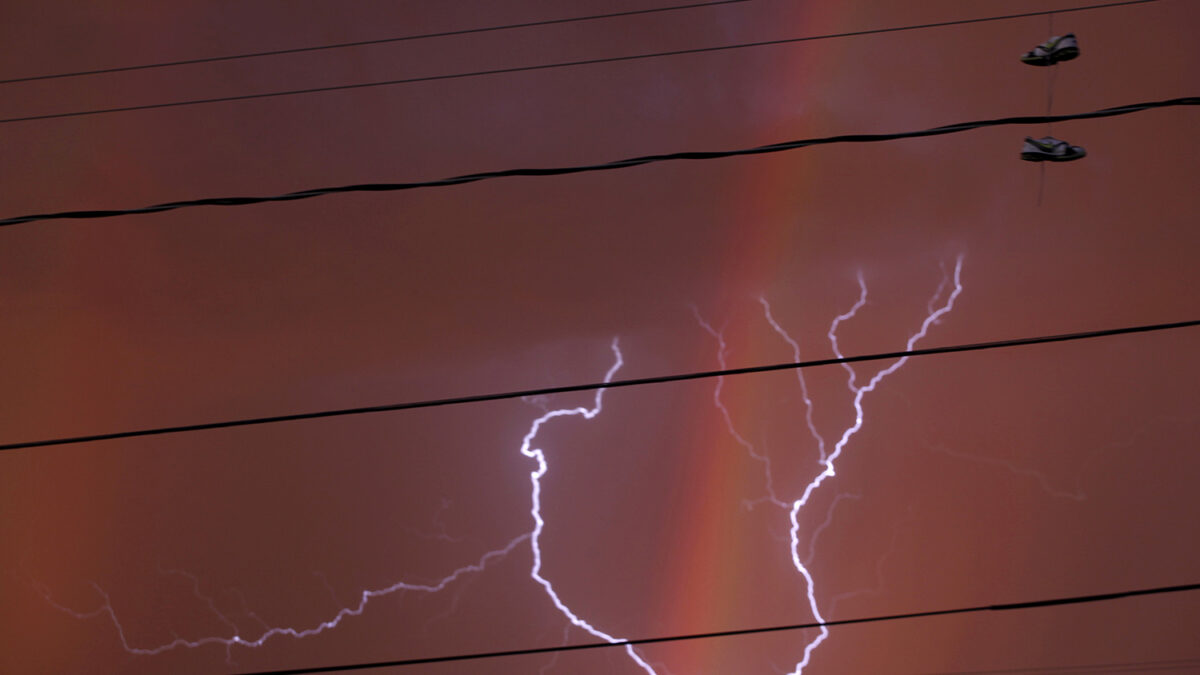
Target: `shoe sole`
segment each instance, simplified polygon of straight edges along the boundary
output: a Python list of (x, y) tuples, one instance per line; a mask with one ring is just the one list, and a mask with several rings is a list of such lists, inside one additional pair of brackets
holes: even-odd
[(1049, 66), (1054, 65), (1060, 62), (1072, 60), (1076, 58), (1081, 54), (1079, 48), (1067, 48), (1046, 56), (1031, 57), (1021, 56), (1021, 61), (1029, 65), (1038, 66)]
[(1086, 156), (1086, 151), (1082, 150), (1077, 154), (1059, 156), (1040, 153), (1033, 153), (1021, 152), (1021, 159), (1027, 161), (1040, 162), (1044, 161), (1061, 162), (1066, 162), (1081, 159)]
[(1077, 48), (1066, 48), (1057, 53), (1051, 55), (1051, 59), (1055, 62), (1068, 61), (1077, 58), (1080, 54), (1080, 50)]

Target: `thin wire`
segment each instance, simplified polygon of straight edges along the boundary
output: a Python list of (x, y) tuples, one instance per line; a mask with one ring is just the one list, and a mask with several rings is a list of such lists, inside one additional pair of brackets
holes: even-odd
[(1187, 659), (1091, 664), (1080, 664), (1064, 666), (1041, 666), (1014, 668), (961, 671), (939, 671), (935, 673), (925, 673), (921, 675), (1006, 675), (1039, 674), (1108, 673), (1163, 671), (1200, 667), (1200, 658)]
[(1039, 208), (1042, 204), (1044, 192), (1046, 171), (1045, 162), (1040, 162), (1040, 170), (1038, 188), (1038, 195), (1036, 204)]
[(1199, 320), (1152, 324), (1083, 332), (907, 350), (902, 351), (724, 369), (533, 389), (426, 400), (353, 408), (339, 409), (155, 428), (1, 444), (0, 451), (179, 433), (315, 419), (456, 405), (576, 392), (610, 389), (739, 375), (809, 368), (830, 365), (886, 360), (919, 356), (977, 351), (1098, 338), (1179, 329), (1200, 325)]
[(248, 100), (376, 87), (534, 71), (714, 52), (840, 38), (1004, 20), (1043, 15), (1049, 12), (1071, 12), (1156, 2), (1160, 0), (1125, 0), (1117, 2), (1079, 7), (913, 25), (830, 34), (650, 53), (613, 57), (606, 57), (528, 66), (523, 66), (371, 82), (260, 93), (76, 111), (0, 119), (0, 124), (78, 117), (84, 116)]
[(236, 206), (305, 199), (332, 194), (358, 192), (386, 192), (456, 185), (507, 177), (562, 175), (620, 169), (661, 162), (681, 160), (707, 160), (738, 156), (774, 153), (818, 145), (845, 143), (866, 143), (951, 134), (980, 128), (997, 126), (1041, 124), (1049, 120), (1058, 121), (1112, 117), (1158, 108), (1200, 105), (1200, 96), (1196, 96), (1127, 105), (1088, 112), (1053, 116), (1024, 116), (965, 122), (916, 131), (875, 134), (856, 134), (794, 140), (756, 147), (721, 151), (694, 151), (636, 157), (599, 164), (501, 170), (462, 175), (444, 179), (399, 183), (376, 183), (316, 188), (272, 196), (207, 198), (164, 203), (140, 208), (72, 211), (26, 215), (0, 219), (0, 227), (36, 221), (63, 219), (93, 219), (152, 213), (204, 206)]
[[(1054, 83), (1057, 75), (1058, 64), (1054, 63), (1048, 70), (1047, 77), (1047, 96), (1046, 115), (1050, 116), (1052, 112)], [(1045, 162), (1041, 162), (1039, 176), (1037, 204), (1038, 207), (1042, 206), (1045, 187), (1046, 173), (1046, 169)], [(1053, 37), (1054, 12), (1048, 14), (1048, 22), (1047, 35)], [(1052, 122), (1047, 122), (1047, 136), (1052, 136)]]
[[(1057, 77), (1059, 64), (1056, 63), (1048, 68), (1047, 79), (1047, 96), (1046, 115), (1051, 116), (1054, 98), (1054, 90)], [(1047, 135), (1052, 135), (1052, 123), (1047, 123)]]
[[(1046, 116), (1049, 117), (1052, 111), (1054, 82), (1056, 77), (1058, 64), (1054, 64), (1049, 68), (1050, 72), (1047, 75), (1047, 95)], [(1037, 202), (1038, 208), (1042, 205), (1044, 193), (1046, 176), (1046, 162), (1040, 162), (1039, 182)], [(1052, 136), (1052, 122), (1047, 121), (1047, 136)]]
[(661, 637), (586, 643), (561, 646), (474, 653), (377, 662), (249, 672), (240, 675), (300, 675), (347, 670), (360, 670), (507, 657), (554, 653), (572, 651), (698, 640), (857, 624), (890, 622), (901, 620), (993, 611), (1005, 611), (1042, 608), (1099, 602), (1132, 597), (1200, 590), (1200, 583), (1152, 588), (1121, 592), (1056, 598), (1015, 603), (996, 604), (828, 621)]
[(750, 0), (718, 0), (714, 1), (576, 17), (546, 20), (476, 28), (323, 45), (284, 49), (211, 57), (196, 58), (146, 64), (23, 77), (0, 80), (0, 85), (14, 83), (104, 74), (227, 61), (383, 44), (518, 29), (633, 16), (745, 2)]

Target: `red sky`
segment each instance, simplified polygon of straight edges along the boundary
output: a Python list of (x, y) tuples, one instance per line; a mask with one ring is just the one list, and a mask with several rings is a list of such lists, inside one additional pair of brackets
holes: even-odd
[[(611, 340), (619, 338), (623, 378), (717, 368), (717, 344), (691, 309), (725, 333), (728, 366), (789, 361), (793, 352), (763, 318), (761, 295), (807, 359), (831, 356), (829, 323), (856, 303), (860, 273), (869, 300), (837, 333), (844, 354), (900, 350), (930, 312), (931, 298), (962, 256), (961, 292), (921, 344), (932, 346), (1197, 318), (1197, 127), (1192, 107), (1053, 125), (1052, 134), (1088, 149), (1084, 161), (1044, 166), (1044, 200), (1037, 204), (1042, 167), (1018, 160), (1022, 138), (1046, 127), (1002, 127), (937, 137), (567, 176), (88, 221), (53, 221), (0, 228), (0, 442), (19, 441), (595, 381), (612, 365)], [(125, 650), (110, 615), (76, 618), (110, 604), (131, 649), (321, 625), (370, 589), (433, 582), (532, 531), (530, 471), (520, 441), (544, 410), (593, 404), (591, 393), (3, 452), (0, 467), (0, 672), (237, 673), (595, 641), (569, 622), (532, 578), (529, 538), (436, 593), (392, 593), (313, 638), (272, 637), (259, 647), (184, 646), (145, 656)], [(368, 182), (420, 180), (493, 169), (590, 163), (650, 153), (736, 148), (810, 136), (912, 130), (968, 120), (1044, 113), (1051, 79), (1055, 114), (1198, 94), (1200, 4), (1160, 2), (1023, 19), (572, 68), (147, 111), (0, 124), (0, 217)], [(1195, 329), (1130, 337), (911, 360), (863, 398), (864, 423), (798, 517), (798, 537), (827, 620), (1197, 582), (1197, 359)], [(790, 559), (787, 508), (743, 505), (768, 494), (763, 467), (729, 431), (708, 381), (609, 391), (596, 419), (553, 419), (536, 437), (550, 468), (541, 482), (543, 573), (578, 617), (615, 636), (642, 637), (812, 621), (805, 584)], [(1047, 9), (1043, 3), (754, 0), (726, 6), (334, 51), (0, 86), (0, 118), (410, 77), (859, 30)], [(0, 79), (648, 8), (644, 2), (90, 2), (51, 0), (0, 7)], [(833, 628), (804, 673), (924, 673), (1196, 658), (1197, 597), (1185, 594), (1060, 609)], [(822, 469), (794, 372), (729, 378), (720, 392), (735, 431), (770, 461), (776, 494), (790, 503)], [(790, 673), (816, 631), (645, 647), (658, 673)], [(643, 673), (621, 650), (397, 669), (419, 673)], [(805, 371), (816, 429), (830, 444), (856, 420), (844, 369)], [(1017, 58), (1053, 32), (1077, 33), (1083, 55), (1052, 70), (1024, 66)], [(859, 385), (887, 364), (857, 366)]]

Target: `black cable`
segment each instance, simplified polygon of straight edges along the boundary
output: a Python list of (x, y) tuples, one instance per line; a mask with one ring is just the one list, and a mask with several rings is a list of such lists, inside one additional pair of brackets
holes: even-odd
[(316, 188), (273, 196), (208, 198), (164, 203), (140, 208), (72, 211), (27, 215), (0, 219), (0, 227), (29, 222), (59, 219), (93, 219), (152, 213), (203, 206), (240, 206), (270, 202), (291, 201), (339, 193), (362, 192), (385, 192), (455, 185), (507, 177), (528, 176), (550, 176), (620, 169), (654, 163), (681, 160), (703, 160), (772, 153), (819, 145), (842, 143), (865, 143), (950, 134), (992, 126), (1042, 124), (1047, 122), (1112, 117), (1158, 108), (1200, 105), (1200, 97), (1181, 98), (1133, 104), (1083, 113), (1048, 116), (1024, 116), (965, 122), (916, 131), (875, 134), (856, 134), (794, 140), (750, 148), (718, 151), (696, 151), (644, 156), (597, 164), (556, 167), (512, 169), (469, 174), (443, 179), (401, 183), (375, 183)]
[(985, 22), (1155, 2), (1160, 0), (1126, 0), (1117, 2), (1079, 7), (922, 24), (744, 43), (612, 57), (604, 57), (555, 63), (513, 67), (381, 81), (199, 99), (37, 115), (0, 119), (1, 124), (156, 109), (297, 95), (436, 81), (620, 62), (768, 46), (772, 46), (820, 40), (905, 31)]
[(607, 19), (745, 2), (749, 0), (716, 0), (714, 1), (576, 17), (535, 21), (502, 25), (350, 42), (219, 56), (188, 59), (137, 65), (13, 78), (0, 80), (0, 85), (14, 83), (85, 76), (227, 61), (327, 50), (455, 36)]
[(359, 670), (506, 657), (556, 653), (560, 652), (654, 644), (800, 630), (804, 629), (857, 624), (889, 622), (900, 620), (992, 611), (1005, 611), (1041, 608), (1106, 601), (1124, 598), (1200, 590), (1200, 583), (1152, 588), (1121, 592), (1057, 598), (1015, 603), (997, 604), (876, 616), (859, 618), (682, 635), (577, 644), (569, 645), (407, 659), (379, 662), (248, 672), (240, 675), (298, 675), (348, 670)]
[(903, 351), (744, 367), (553, 387), (370, 406), (194, 424), (2, 444), (0, 451), (179, 433), (354, 415), (466, 404), (565, 393), (648, 385), (738, 375), (808, 368), (821, 366), (894, 359), (918, 356), (976, 351), (1058, 342), (1074, 341), (1121, 335), (1179, 329), (1200, 325), (1200, 319), (1180, 322), (1143, 325), (1074, 333), (917, 349)]

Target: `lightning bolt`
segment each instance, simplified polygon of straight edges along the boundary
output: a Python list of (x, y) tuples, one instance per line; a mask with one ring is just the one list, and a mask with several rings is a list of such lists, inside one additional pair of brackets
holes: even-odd
[[(719, 411), (728, 431), (735, 441), (739, 445), (754, 459), (762, 464), (765, 477), (767, 496), (756, 500), (744, 500), (743, 504), (748, 510), (764, 502), (768, 502), (780, 508), (787, 508), (788, 503), (777, 496), (774, 486), (774, 480), (770, 456), (759, 452), (755, 448), (736, 428), (729, 410), (722, 399), (725, 377), (717, 376), (712, 399), (715, 406)], [(727, 356), (729, 350), (722, 330), (718, 331), (700, 315), (698, 308), (693, 305), (692, 310), (697, 321), (705, 331), (711, 335), (718, 343), (717, 360), (721, 370), (728, 369)]]
[(810, 565), (815, 556), (816, 543), (822, 533), (831, 526), (833, 518), (834, 512), (840, 502), (845, 499), (860, 500), (863, 496), (853, 493), (839, 493), (831, 502), (827, 510), (825, 518), (820, 525), (813, 529), (810, 538), (808, 552), (804, 559), (805, 564)]
[[(565, 604), (549, 580), (542, 575), (543, 562), (542, 558), (541, 535), (545, 526), (541, 502), (541, 482), (549, 467), (544, 451), (534, 446), (534, 440), (544, 424), (557, 417), (579, 416), (589, 420), (601, 413), (604, 389), (598, 389), (595, 394), (594, 407), (590, 408), (581, 407), (551, 410), (535, 420), (523, 440), (520, 450), (522, 455), (536, 461), (538, 467), (530, 473), (531, 485), (531, 515), (535, 524), (530, 537), (533, 560), (530, 576), (537, 584), (541, 585), (557, 609), (575, 626), (602, 640), (612, 643), (620, 642), (624, 638), (618, 638), (597, 628), (579, 616)], [(615, 338), (611, 345), (615, 361), (605, 375), (604, 382), (608, 383), (624, 363), (618, 342)], [(625, 650), (628, 655), (642, 670), (650, 675), (656, 675), (655, 671), (631, 645), (626, 645)]]
[(1001, 458), (978, 455), (958, 451), (940, 444), (926, 443), (926, 447), (931, 450), (952, 457), (982, 464), (1001, 467), (1016, 475), (1028, 477), (1035, 480), (1044, 493), (1056, 498), (1081, 502), (1087, 499), (1086, 494), (1078, 487), (1073, 491), (1067, 491), (1054, 487), (1047, 476), (1036, 469), (1025, 467)]
[[(307, 628), (262, 626), (252, 637), (218, 609), (212, 598), (201, 593), (199, 581), (188, 573), (169, 571), (191, 578), (193, 593), (233, 634), (190, 639), (179, 637), (156, 646), (139, 646), (130, 640), (107, 592), (97, 584), (91, 584), (103, 602), (94, 610), (82, 613), (56, 602), (46, 587), (35, 584), (47, 603), (80, 620), (106, 617), (113, 625), (124, 650), (132, 654), (150, 656), (181, 648), (195, 649), (211, 645), (223, 646), (229, 660), (234, 647), (258, 648), (276, 637), (309, 638), (338, 627), (347, 618), (362, 615), (370, 601), (402, 592), (438, 593), (468, 575), (479, 574), (527, 541), (532, 555), (529, 578), (541, 587), (555, 608), (575, 627), (612, 644), (625, 640), (593, 625), (568, 606), (544, 572), (542, 537), (546, 524), (541, 498), (543, 481), (550, 468), (545, 451), (534, 442), (546, 424), (558, 418), (575, 417), (592, 420), (602, 412), (605, 389), (597, 389), (592, 407), (550, 409), (546, 400), (529, 401), (543, 410), (520, 441), (520, 454), (536, 464), (530, 475), (530, 513), (533, 529), (511, 538), (505, 546), (484, 553), (476, 562), (459, 567), (434, 583), (397, 582), (385, 587), (361, 591), (356, 602), (339, 608), (331, 617)], [(713, 399), (731, 436), (749, 455), (762, 464), (767, 496), (755, 503), (766, 502), (789, 513), (789, 555), (796, 572), (803, 578), (809, 608), (816, 622), (825, 622), (817, 603), (815, 580), (801, 556), (800, 514), (818, 488), (836, 475), (835, 464), (864, 423), (864, 398), (909, 360), (904, 356), (874, 374), (865, 384), (858, 384), (858, 373), (848, 364), (843, 364), (855, 414), (854, 423), (844, 429), (831, 449), (813, 419), (814, 403), (801, 369), (795, 369), (805, 409), (804, 421), (816, 446), (820, 471), (808, 483), (797, 498), (784, 498), (777, 493), (769, 454), (759, 451), (735, 427), (732, 415), (722, 399), (724, 377), (717, 378)], [(947, 276), (929, 304), (929, 310), (918, 331), (909, 337), (905, 348), (910, 351), (953, 306), (963, 289), (961, 282), (962, 257), (958, 257), (951, 282)], [(835, 356), (843, 357), (837, 338), (838, 327), (854, 318), (867, 301), (867, 288), (861, 272), (858, 276), (859, 298), (848, 311), (835, 317), (826, 333)], [(800, 345), (788, 334), (774, 316), (766, 298), (759, 298), (767, 323), (791, 348), (794, 359), (800, 361)], [(805, 646), (802, 658), (796, 663), (791, 675), (800, 675), (809, 664), (815, 650), (828, 638), (829, 630), (822, 625), (819, 635)], [(728, 346), (723, 335), (693, 309), (698, 322), (718, 343), (717, 359), (722, 369), (727, 367)], [(839, 495), (830, 506), (823, 523), (810, 534), (806, 558), (811, 565), (816, 538), (829, 526), (838, 501), (859, 495)], [(609, 384), (624, 362), (617, 338), (610, 343), (614, 361), (603, 378)], [(658, 674), (632, 645), (625, 645), (625, 651), (632, 663), (649, 675)], [(259, 617), (246, 608), (245, 616), (261, 623)], [(450, 539), (443, 529), (430, 538)], [(954, 286), (941, 302), (947, 284)]]
[[(790, 515), (791, 529), (792, 561), (798, 572), (805, 578), (807, 585), (807, 597), (815, 619), (820, 622), (826, 621), (819, 613), (815, 596), (815, 586), (812, 576), (801, 560), (799, 554), (800, 511), (808, 502), (814, 491), (826, 480), (835, 476), (835, 462), (841, 455), (852, 437), (860, 431), (864, 422), (863, 399), (887, 377), (898, 370), (908, 361), (908, 357), (902, 357), (889, 366), (879, 371), (863, 386), (856, 385), (857, 373), (849, 363), (841, 364), (848, 374), (847, 386), (853, 394), (853, 406), (855, 410), (855, 422), (843, 431), (832, 452), (822, 462), (826, 467), (806, 487), (800, 498), (793, 502)], [(919, 330), (908, 339), (905, 349), (912, 350), (919, 341), (925, 337), (929, 329), (939, 318), (952, 310), (956, 300), (963, 290), (961, 282), (962, 256), (956, 262), (953, 278), (953, 289), (943, 304), (927, 315)], [(837, 341), (837, 329), (842, 322), (852, 319), (867, 302), (867, 288), (861, 272), (857, 275), (860, 292), (859, 299), (847, 313), (837, 316), (833, 321), (827, 334), (833, 351), (838, 358), (844, 358)], [(804, 656), (793, 671), (794, 675), (799, 675), (808, 664), (812, 653), (828, 636), (828, 629), (822, 625), (820, 635), (805, 648)], [(935, 298), (945, 291), (940, 286)]]
[[(901, 368), (909, 358), (903, 357), (875, 373), (864, 385), (858, 385), (858, 374), (850, 364), (843, 363), (855, 413), (854, 423), (843, 429), (831, 451), (813, 419), (814, 403), (801, 369), (795, 370), (802, 395), (806, 425), (818, 451), (818, 464), (824, 467), (804, 488), (799, 497), (789, 501), (781, 499), (775, 490), (769, 457), (758, 452), (736, 429), (731, 415), (721, 398), (724, 378), (718, 378), (714, 391), (714, 401), (732, 437), (753, 457), (763, 463), (768, 489), (767, 502), (787, 508), (790, 523), (789, 552), (793, 567), (804, 580), (807, 601), (814, 620), (821, 623), (825, 621), (817, 603), (815, 581), (800, 553), (801, 545), (800, 514), (818, 488), (836, 475), (835, 465), (851, 440), (862, 429), (864, 422), (864, 399), (886, 378)], [(956, 262), (952, 277), (943, 271), (943, 279), (927, 306), (927, 314), (918, 331), (911, 335), (906, 344), (906, 350), (911, 350), (945, 314), (950, 312), (963, 289), (961, 282), (962, 256)], [(866, 304), (868, 295), (866, 284), (860, 271), (857, 277), (859, 288), (859, 297), (850, 309), (834, 318), (826, 334), (835, 355), (843, 359), (837, 336), (839, 326), (855, 317)], [(791, 347), (794, 360), (799, 363), (801, 357), (799, 344), (776, 320), (765, 297), (759, 297), (765, 319), (774, 331)], [(809, 664), (813, 653), (829, 636), (828, 628), (822, 626), (818, 635), (805, 646), (802, 657), (792, 671), (792, 675), (800, 675)], [(726, 368), (727, 345), (722, 332), (715, 329), (692, 308), (702, 328), (718, 341), (718, 361), (722, 369)], [(807, 556), (810, 565), (816, 539), (830, 524), (835, 506), (845, 495), (838, 495), (829, 508), (824, 522), (810, 534)], [(953, 286), (947, 296), (947, 286)]]
[(883, 592), (885, 587), (884, 578), (884, 569), (887, 561), (896, 551), (901, 535), (901, 526), (915, 521), (910, 510), (908, 517), (894, 523), (892, 527), (892, 535), (888, 549), (876, 560), (875, 569), (875, 581), (874, 586), (840, 593), (832, 597), (829, 602), (828, 611), (831, 615), (835, 615), (837, 606), (842, 602), (857, 597), (878, 595)]
[[(802, 370), (798, 368), (794, 371), (800, 386), (805, 407), (805, 421), (810, 434), (816, 442), (821, 462), (825, 462), (827, 458), (825, 438), (818, 432), (813, 419), (814, 406)], [(791, 347), (794, 361), (800, 363), (801, 357), (799, 345), (780, 325), (774, 317), (769, 304), (765, 297), (760, 296), (759, 301), (763, 309), (765, 318), (775, 332), (783, 338)]]
[[(347, 618), (362, 615), (372, 600), (403, 592), (438, 593), (466, 576), (482, 572), (490, 565), (507, 556), (525, 541), (529, 543), (533, 558), (529, 577), (542, 587), (554, 605), (574, 626), (608, 642), (617, 642), (621, 639), (597, 628), (582, 618), (563, 601), (548, 578), (543, 575), (543, 557), (541, 538), (546, 523), (542, 514), (541, 485), (549, 467), (545, 452), (534, 445), (537, 435), (549, 421), (562, 417), (581, 417), (590, 421), (601, 413), (604, 390), (600, 389), (595, 393), (594, 406), (549, 410), (545, 398), (530, 402), (545, 410), (544, 414), (534, 420), (521, 442), (520, 453), (536, 462), (536, 469), (530, 473), (530, 514), (534, 524), (532, 530), (512, 538), (504, 547), (486, 552), (475, 563), (462, 566), (434, 583), (420, 584), (400, 581), (385, 587), (361, 591), (356, 603), (340, 607), (332, 617), (313, 626), (303, 628), (263, 626), (256, 636), (246, 636), (236, 622), (219, 610), (213, 598), (201, 592), (199, 579), (190, 573), (170, 569), (163, 574), (183, 576), (190, 580), (193, 593), (233, 634), (192, 639), (175, 636), (173, 640), (154, 646), (141, 646), (131, 640), (113, 605), (110, 595), (99, 584), (90, 584), (103, 601), (95, 610), (80, 612), (57, 602), (45, 586), (34, 582), (34, 587), (53, 607), (80, 620), (106, 617), (112, 624), (125, 651), (134, 655), (151, 656), (181, 648), (194, 649), (215, 645), (225, 648), (227, 660), (232, 665), (232, 648), (237, 647), (258, 648), (276, 637), (309, 638), (336, 628)], [(610, 345), (615, 361), (605, 375), (604, 382), (609, 382), (624, 363), (618, 342), (615, 338)], [(626, 654), (648, 675), (658, 675), (632, 646), (626, 646)], [(439, 510), (439, 532), (427, 538), (453, 541), (441, 523)], [(261, 619), (246, 607), (245, 615), (261, 624)], [(448, 505), (443, 500), (442, 511)]]
[(363, 590), (355, 604), (341, 608), (330, 618), (308, 628), (274, 627), (265, 629), (256, 637), (244, 637), (230, 619), (216, 609), (212, 600), (200, 593), (198, 583), (194, 587), (196, 595), (207, 604), (221, 621), (232, 628), (234, 634), (228, 637), (212, 636), (191, 640), (180, 637), (153, 647), (138, 646), (129, 639), (107, 592), (96, 583), (90, 584), (103, 601), (99, 607), (89, 612), (78, 612), (55, 601), (47, 589), (40, 584), (35, 585), (41, 594), (52, 606), (80, 620), (106, 616), (114, 626), (122, 646), (128, 653), (144, 656), (151, 656), (181, 648), (195, 649), (211, 645), (224, 646), (228, 657), (234, 646), (257, 648), (274, 638), (286, 636), (296, 639), (309, 638), (334, 629), (349, 617), (362, 615), (370, 601), (404, 591), (427, 593), (438, 593), (465, 576), (481, 572), (489, 565), (507, 556), (520, 544), (530, 538), (530, 533), (525, 533), (511, 539), (505, 547), (484, 553), (477, 562), (460, 567), (436, 582), (425, 584), (398, 582), (382, 588)]

